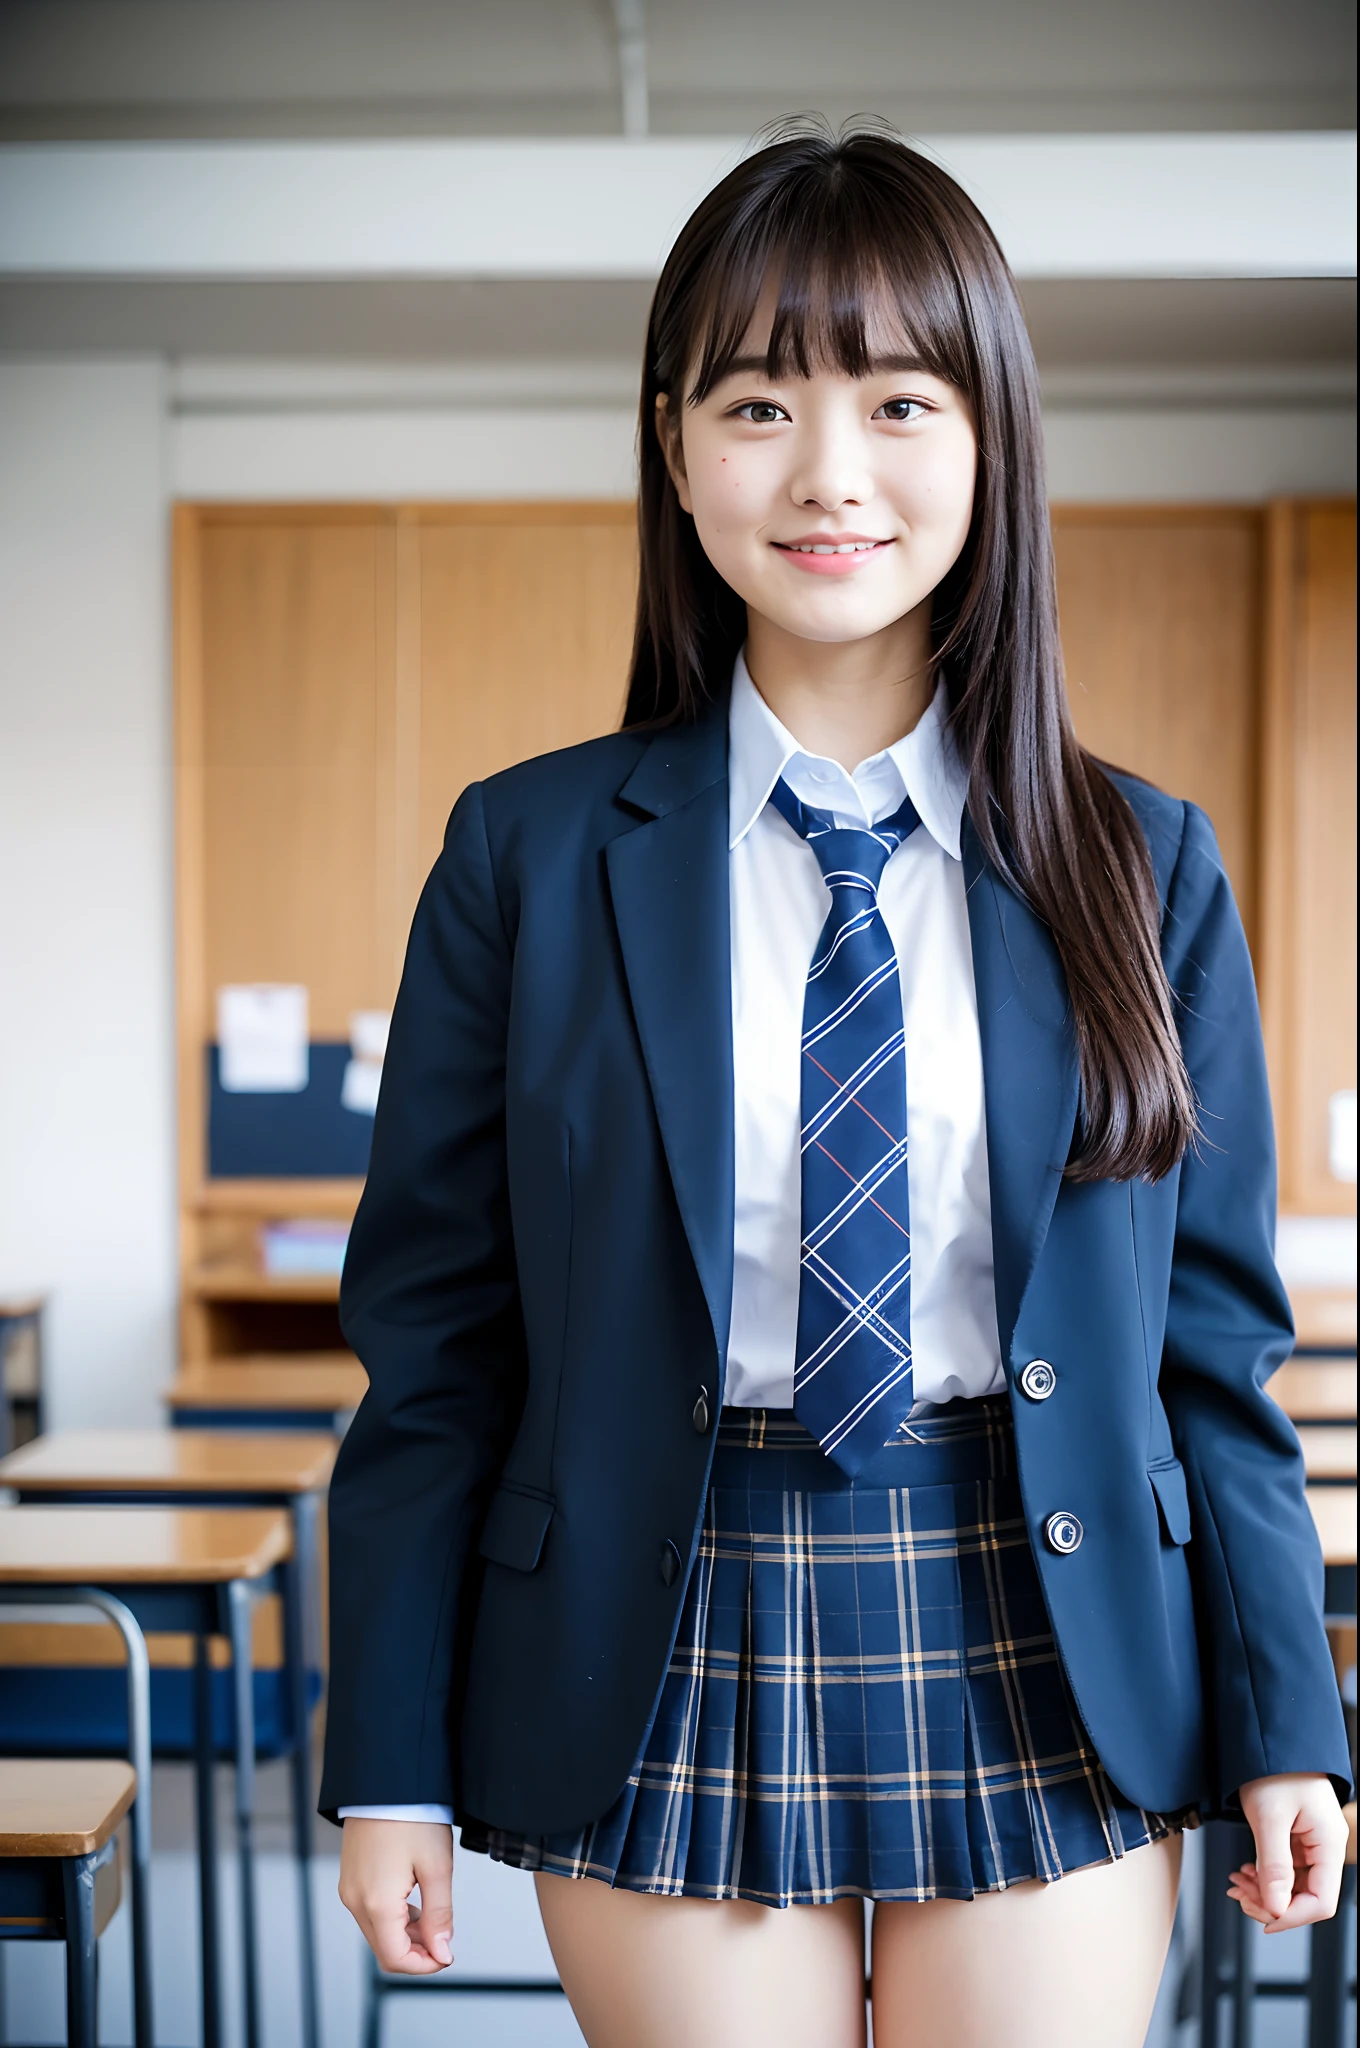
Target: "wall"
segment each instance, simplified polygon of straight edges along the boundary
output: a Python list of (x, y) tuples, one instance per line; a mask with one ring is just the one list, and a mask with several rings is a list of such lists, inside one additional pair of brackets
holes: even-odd
[(156, 1419), (155, 1392), (172, 1365), (174, 1267), (169, 752), (162, 376), (154, 362), (11, 367), (0, 376), (0, 920), (0, 1288), (50, 1287), (49, 1418), (56, 1425)]
[[(145, 362), (0, 364), (0, 826), (0, 1287), (52, 1286), (49, 1363), (53, 1423), (150, 1420), (173, 1358), (172, 954), (166, 509), (172, 496), (241, 498), (625, 496), (632, 486), (634, 414), (611, 377), (587, 377), (549, 391), (518, 370), (519, 403), (488, 380), (397, 377), (362, 391), (319, 366), (224, 383)], [(1262, 499), (1274, 493), (1355, 489), (1354, 410), (1338, 403), (1293, 409), (1264, 402), (1227, 407), (1051, 405), (1048, 426), (1052, 494), (1069, 500)]]

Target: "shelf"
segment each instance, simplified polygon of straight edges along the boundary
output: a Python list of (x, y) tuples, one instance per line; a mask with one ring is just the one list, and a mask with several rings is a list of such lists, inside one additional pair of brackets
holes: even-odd
[(332, 1303), (339, 1299), (339, 1275), (333, 1274), (270, 1276), (254, 1266), (223, 1264), (204, 1265), (191, 1271), (186, 1280), (186, 1291), (191, 1297), (203, 1301), (317, 1302)]
[(301, 1217), (352, 1220), (364, 1182), (357, 1178), (307, 1180), (254, 1178), (204, 1181), (186, 1197), (187, 1206), (204, 1214), (243, 1214), (282, 1218)]

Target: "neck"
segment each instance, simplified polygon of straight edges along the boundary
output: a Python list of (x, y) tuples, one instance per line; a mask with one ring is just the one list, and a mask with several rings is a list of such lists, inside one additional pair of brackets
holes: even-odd
[(930, 600), (879, 633), (851, 642), (814, 642), (796, 636), (749, 608), (746, 659), (751, 678), (773, 713), (806, 751), (838, 762), (849, 771), (911, 732), (928, 707), (933, 695), (929, 642)]

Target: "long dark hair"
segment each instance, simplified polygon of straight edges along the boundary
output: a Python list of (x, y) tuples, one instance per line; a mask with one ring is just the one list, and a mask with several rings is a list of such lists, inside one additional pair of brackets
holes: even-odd
[(772, 380), (825, 368), (860, 377), (871, 367), (870, 321), (887, 313), (922, 366), (968, 395), (980, 450), (972, 526), (960, 558), (933, 595), (933, 658), (946, 677), (953, 735), (969, 774), (968, 810), (988, 860), (1050, 927), (1067, 978), (1082, 1079), (1082, 1138), (1066, 1172), (1074, 1179), (1160, 1177), (1172, 1169), (1196, 1134), (1196, 1113), (1160, 955), (1158, 898), (1146, 844), (1127, 799), (1074, 735), (1063, 680), (1036, 370), (1014, 282), (989, 227), (960, 187), (933, 161), (882, 131), (829, 132), (800, 126), (743, 161), (696, 209), (668, 256), (651, 307), (641, 399), (639, 608), (625, 726), (690, 721), (728, 680), (746, 630), (745, 606), (708, 561), (666, 470), (654, 417), (659, 392), (674, 406), (702, 401), (740, 352), (767, 277), (779, 283), (765, 366)]

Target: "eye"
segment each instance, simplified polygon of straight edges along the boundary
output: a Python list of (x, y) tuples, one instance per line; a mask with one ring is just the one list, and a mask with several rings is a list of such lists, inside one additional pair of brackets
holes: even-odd
[(874, 414), (875, 418), (882, 417), (891, 421), (902, 423), (908, 423), (926, 415), (929, 409), (921, 400), (905, 397), (898, 397), (885, 402)]
[(746, 402), (736, 407), (731, 416), (759, 425), (773, 424), (780, 420), (788, 420), (789, 416), (785, 410), (773, 401), (760, 400)]

